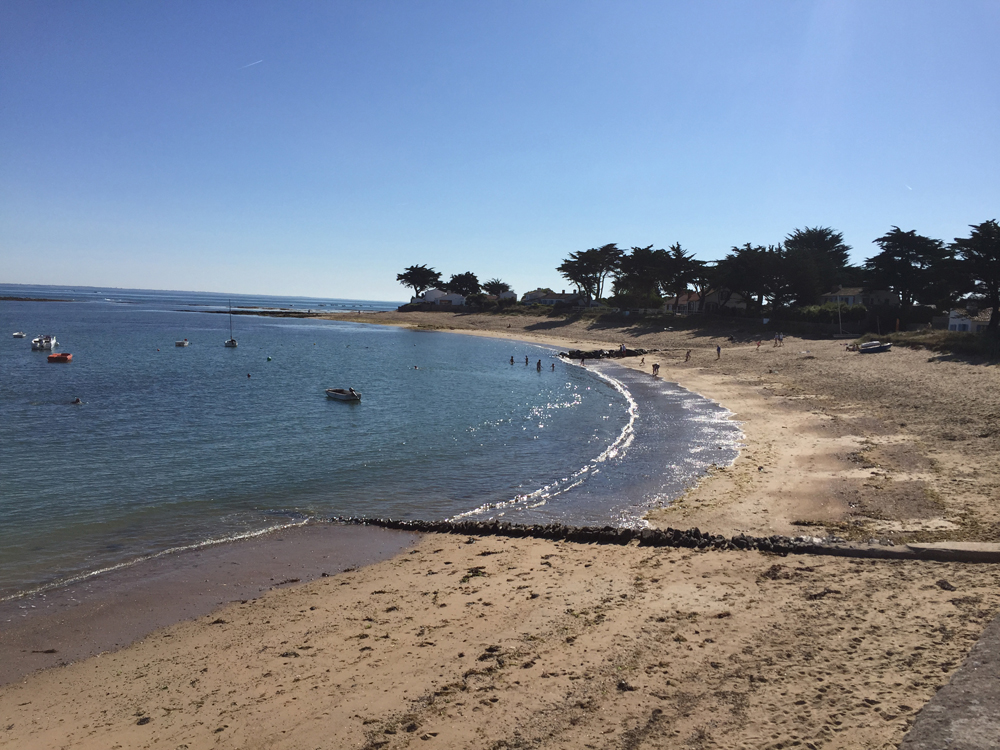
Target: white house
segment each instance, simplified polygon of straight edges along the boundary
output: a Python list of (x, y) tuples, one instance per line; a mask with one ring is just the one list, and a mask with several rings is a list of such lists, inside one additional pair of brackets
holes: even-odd
[(969, 332), (978, 333), (987, 329), (992, 313), (992, 308), (988, 308), (979, 311), (962, 309), (954, 309), (950, 311), (948, 318), (948, 331)]
[(867, 307), (886, 305), (899, 305), (900, 301), (898, 296), (891, 292), (883, 290), (865, 290), (860, 287), (843, 287), (839, 287), (821, 296), (821, 304), (832, 303), (841, 303), (849, 306), (860, 305)]
[(421, 295), (411, 299), (412, 304), (428, 303), (443, 306), (464, 306), (466, 300), (462, 295), (450, 293), (434, 288), (426, 291)]

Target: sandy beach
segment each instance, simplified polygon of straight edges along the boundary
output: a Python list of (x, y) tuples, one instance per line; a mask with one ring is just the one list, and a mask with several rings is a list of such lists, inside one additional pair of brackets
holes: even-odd
[[(946, 682), (1000, 606), (1000, 570), (991, 565), (774, 556), (751, 552), (704, 552), (427, 534), (403, 554), (364, 568), (273, 591), (155, 631), (126, 649), (43, 671), (0, 689), (0, 747), (159, 747), (182, 748), (612, 747), (895, 748), (921, 706)], [(522, 316), (388, 313), (350, 319), (535, 341), (566, 349), (627, 345), (661, 351), (623, 362), (647, 370), (658, 361), (661, 376), (722, 403), (742, 424), (747, 444), (734, 466), (718, 470), (650, 520), (655, 524), (725, 534), (835, 535), (850, 539), (995, 541), (998, 536), (1000, 377), (997, 368), (900, 348), (886, 355), (859, 357), (837, 342), (787, 337), (781, 348), (734, 323), (690, 331)]]

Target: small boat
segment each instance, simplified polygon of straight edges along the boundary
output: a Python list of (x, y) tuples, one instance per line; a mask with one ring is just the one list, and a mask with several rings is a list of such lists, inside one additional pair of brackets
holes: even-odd
[(232, 322), (231, 301), (230, 299), (229, 306), (230, 337), (230, 339), (225, 341), (224, 346), (227, 347), (234, 348), (238, 346), (238, 343), (235, 339), (233, 335)]
[(189, 345), (189, 341), (186, 339), (181, 340), (175, 341), (175, 346), (178, 347), (186, 347)]
[(73, 356), (71, 353), (52, 353), (47, 356), (48, 362), (55, 363), (67, 363), (71, 361)]
[(58, 343), (54, 335), (42, 334), (32, 340), (32, 349), (37, 351), (48, 350), (52, 350)]
[(892, 346), (891, 342), (884, 343), (877, 341), (870, 341), (859, 346), (859, 352), (863, 354), (866, 353), (878, 353), (890, 351)]
[(26, 334), (22, 331), (18, 331), (13, 333), (13, 338), (26, 338)]
[(345, 389), (339, 388), (330, 388), (325, 391), (328, 398), (343, 401), (361, 402), (361, 394), (352, 388)]

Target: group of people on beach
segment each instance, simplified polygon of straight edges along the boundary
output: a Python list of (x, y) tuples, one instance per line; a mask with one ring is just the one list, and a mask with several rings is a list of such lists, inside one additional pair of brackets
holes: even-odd
[[(542, 369), (542, 362), (539, 358), (536, 365), (536, 371), (541, 373)], [(515, 364), (514, 358), (515, 357), (511, 356), (509, 361), (511, 366)], [(529, 364), (529, 360), (528, 356), (525, 356), (525, 365), (528, 366)], [(551, 365), (551, 370), (554, 371), (555, 369), (555, 365), (554, 361)]]

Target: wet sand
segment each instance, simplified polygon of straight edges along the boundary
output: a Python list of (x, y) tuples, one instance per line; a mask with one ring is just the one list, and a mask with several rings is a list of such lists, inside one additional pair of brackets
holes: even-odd
[(38, 669), (64, 665), (105, 652), (123, 648), (159, 628), (205, 615), (233, 601), (256, 599), (265, 591), (330, 575), (386, 559), (414, 543), (417, 535), (360, 527), (347, 527), (331, 524), (312, 524), (285, 529), (253, 538), (154, 558), (41, 594), (0, 603), (0, 685), (13, 682)]

